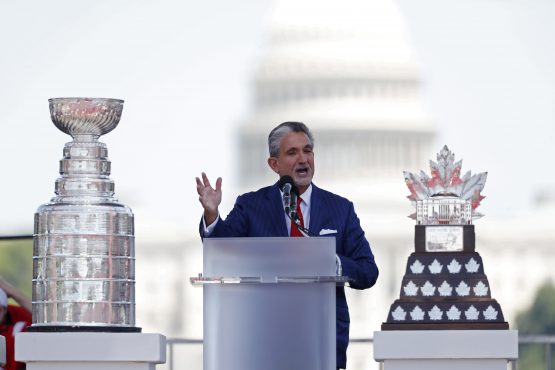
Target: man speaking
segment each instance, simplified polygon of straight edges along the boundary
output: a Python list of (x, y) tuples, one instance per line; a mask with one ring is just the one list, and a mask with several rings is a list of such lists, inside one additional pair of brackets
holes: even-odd
[[(284, 122), (271, 131), (268, 138), (269, 154), (268, 165), (282, 179), (273, 185), (239, 196), (232, 210), (224, 221), (217, 210), (222, 198), (221, 184), (223, 179), (218, 178), (214, 189), (203, 172), (202, 179), (196, 178), (199, 200), (204, 209), (204, 214), (200, 227), (201, 237), (275, 237), (315, 235), (324, 235), (335, 236), (338, 262), (342, 275), (351, 278), (350, 287), (357, 289), (367, 289), (374, 285), (378, 276), (378, 270), (372, 253), (352, 204), (349, 200), (319, 188), (312, 183), (314, 172), (314, 142), (312, 134), (306, 125), (300, 122)], [(336, 289), (337, 368), (346, 368), (346, 351), (349, 339), (349, 314), (343, 286)], [(283, 198), (284, 192), (297, 201), (292, 202), (291, 209), (284, 205)]]

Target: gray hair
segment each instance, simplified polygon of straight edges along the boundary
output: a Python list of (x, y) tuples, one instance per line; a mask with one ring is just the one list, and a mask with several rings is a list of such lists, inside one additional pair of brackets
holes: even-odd
[(313, 136), (311, 132), (305, 124), (301, 122), (293, 122), (289, 121), (282, 123), (273, 129), (270, 133), (268, 137), (268, 143), (269, 153), (271, 157), (278, 157), (281, 143), (282, 140), (285, 135), (292, 132), (301, 132), (306, 134), (309, 140), (311, 146), (314, 146), (314, 140)]

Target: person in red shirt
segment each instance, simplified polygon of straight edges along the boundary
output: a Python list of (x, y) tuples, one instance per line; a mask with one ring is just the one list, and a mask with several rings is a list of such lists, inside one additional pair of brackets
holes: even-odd
[[(16, 362), (14, 358), (14, 337), (17, 333), (25, 330), (32, 323), (31, 306), (32, 308), (31, 300), (16, 288), (0, 277), (0, 335), (5, 336), (6, 346), (6, 363), (3, 368), (7, 370), (25, 369), (25, 364), (20, 362)], [(8, 304), (8, 298), (11, 298), (21, 306)]]

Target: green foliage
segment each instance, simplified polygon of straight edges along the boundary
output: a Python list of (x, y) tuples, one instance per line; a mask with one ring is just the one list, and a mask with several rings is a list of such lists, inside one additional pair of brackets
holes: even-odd
[(519, 349), (518, 370), (545, 370), (546, 367), (545, 362), (545, 349), (543, 345), (537, 344), (520, 344)]
[(545, 282), (540, 288), (536, 294), (535, 300), (530, 308), (526, 311), (518, 315), (516, 320), (518, 328), (521, 334), (555, 334), (555, 288), (551, 282)]
[[(531, 307), (527, 310), (519, 314), (516, 319), (516, 323), (520, 335), (555, 335), (555, 288), (552, 282), (548, 281), (541, 286), (538, 291)], [(545, 350), (545, 346), (537, 344), (522, 344), (519, 349), (520, 354), (518, 364), (519, 369), (533, 370), (538, 369), (545, 369), (546, 354)], [(552, 357), (552, 363), (555, 363), (555, 357)]]
[(0, 239), (0, 276), (19, 289), (29, 297), (31, 297), (33, 256), (33, 243), (31, 238), (27, 239), (20, 239), (16, 240)]

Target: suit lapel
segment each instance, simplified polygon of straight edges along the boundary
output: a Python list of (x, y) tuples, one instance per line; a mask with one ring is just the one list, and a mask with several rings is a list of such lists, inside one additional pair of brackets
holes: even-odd
[(314, 236), (318, 236), (320, 230), (322, 225), (322, 216), (323, 218), (322, 212), (323, 208), (322, 205), (323, 201), (321, 192), (319, 188), (312, 184), (312, 189), (310, 211), (310, 222), (309, 229)]
[(287, 227), (285, 223), (285, 215), (280, 193), (277, 182), (267, 190), (266, 196), (269, 206), (268, 214), (271, 219), (271, 223), (274, 229), (274, 234), (277, 236), (288, 236)]

